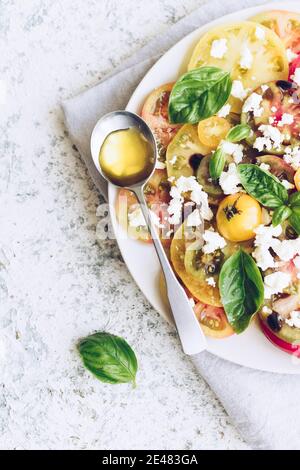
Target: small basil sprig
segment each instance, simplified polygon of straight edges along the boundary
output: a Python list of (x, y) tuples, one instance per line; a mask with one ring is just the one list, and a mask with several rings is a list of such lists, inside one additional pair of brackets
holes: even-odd
[(104, 332), (98, 332), (83, 339), (79, 342), (78, 347), (79, 352), (85, 366), (98, 379), (103, 382), (114, 384), (126, 383), (131, 382), (135, 387), (135, 380), (138, 367), (137, 359), (133, 350), (123, 338)]
[(269, 208), (274, 209), (286, 204), (288, 200), (288, 194), (287, 190), (275, 176), (254, 164), (238, 164), (238, 170), (242, 185), (246, 191), (250, 195), (263, 205)]
[[(217, 149), (212, 155), (210, 159), (209, 166), (210, 177), (214, 180), (218, 179), (221, 175), (226, 163), (226, 155), (222, 148), (222, 142)], [(251, 132), (251, 128), (246, 124), (239, 124), (232, 128), (228, 133), (225, 140), (232, 143), (236, 143), (247, 138)]]
[(178, 124), (189, 123), (194, 124), (215, 114), (220, 110), (227, 101), (230, 95), (232, 86), (232, 81), (229, 73), (219, 68), (215, 67), (204, 66), (190, 71), (185, 74), (177, 81), (172, 90), (169, 101), (169, 118), (171, 123), (180, 123)]
[(220, 274), (219, 281), (219, 285), (222, 303), (229, 322), (236, 333), (242, 333), (248, 326), (252, 318), (262, 306), (264, 299), (264, 288), (262, 276), (257, 266), (252, 257), (241, 249), (227, 260), (223, 265)]
[(277, 226), (287, 219), (299, 236), (300, 234), (300, 192), (293, 193), (290, 197), (287, 190), (275, 176), (268, 172), (253, 164), (240, 164), (238, 168), (242, 184), (247, 193), (259, 201), (263, 205), (274, 210), (272, 221), (273, 226)]

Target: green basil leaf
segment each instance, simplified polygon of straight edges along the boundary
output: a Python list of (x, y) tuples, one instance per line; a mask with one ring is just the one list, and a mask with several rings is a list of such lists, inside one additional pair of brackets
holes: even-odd
[(264, 300), (264, 287), (262, 277), (260, 272), (252, 257), (242, 250), (239, 250), (228, 259), (223, 265), (220, 273), (219, 284), (221, 299), (229, 322), (236, 333), (242, 333), (248, 326), (252, 317), (260, 308)]
[(292, 210), (287, 206), (283, 206), (285, 205), (276, 208), (272, 217), (272, 224), (275, 228), (277, 226), (290, 217), (292, 213)]
[(138, 367), (137, 359), (133, 350), (123, 338), (104, 332), (98, 332), (81, 340), (78, 345), (78, 349), (83, 361), (85, 367), (101, 381), (112, 384), (116, 384), (132, 382), (135, 387), (135, 380)]
[(239, 124), (232, 128), (228, 133), (226, 137), (226, 140), (231, 142), (234, 143), (240, 142), (240, 141), (248, 138), (251, 132), (251, 129), (249, 125), (245, 124)]
[(300, 215), (296, 213), (292, 210), (292, 213), (288, 220), (290, 224), (294, 229), (297, 233), (299, 236), (300, 234)]
[(276, 177), (270, 173), (262, 169), (258, 166), (254, 164), (240, 164), (238, 167), (238, 171), (240, 175), (241, 182), (246, 192), (259, 201), (264, 206), (275, 209), (288, 202), (288, 193), (286, 189)]
[(226, 155), (222, 149), (223, 148), (218, 148), (212, 155), (209, 160), (209, 171), (210, 175), (213, 180), (217, 180), (220, 176), (224, 168), (226, 161)]
[(232, 86), (232, 81), (228, 72), (216, 67), (206, 66), (189, 71), (185, 74), (177, 81), (172, 90), (169, 101), (169, 118), (171, 123), (190, 123), (194, 124), (215, 114), (220, 110), (227, 101), (230, 95)]
[(290, 196), (289, 200), (289, 204), (292, 208), (296, 207), (300, 207), (300, 192), (298, 191), (297, 191)]

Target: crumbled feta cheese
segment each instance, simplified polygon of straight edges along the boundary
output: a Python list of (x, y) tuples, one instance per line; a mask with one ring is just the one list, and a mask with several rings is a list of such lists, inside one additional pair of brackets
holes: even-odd
[(173, 167), (176, 163), (177, 159), (177, 155), (174, 155), (169, 161), (169, 162)]
[(270, 165), (263, 162), (263, 164), (262, 162), (259, 166), (262, 170), (267, 171), (271, 170), (270, 169)]
[(198, 205), (201, 217), (206, 220), (211, 220), (213, 214), (209, 206), (208, 201), (208, 195), (203, 190), (201, 185), (199, 184), (194, 176), (187, 177), (183, 176), (180, 176), (172, 187), (170, 191), (171, 200), (168, 208), (168, 212), (170, 216), (168, 221), (172, 224), (179, 224), (181, 220), (183, 203), (184, 203), (184, 199), (182, 195), (185, 193), (190, 193), (190, 200)]
[(219, 111), (217, 114), (218, 117), (224, 118), (228, 116), (230, 112), (231, 108), (231, 105), (229, 104), (225, 104)]
[(199, 210), (197, 209), (196, 209), (188, 216), (187, 221), (187, 226), (190, 227), (198, 227), (202, 222)]
[(141, 209), (140, 206), (133, 211), (134, 212), (128, 213), (128, 219), (130, 227), (135, 228), (143, 226), (146, 226), (146, 222)]
[(268, 314), (268, 315), (272, 313), (272, 311), (269, 307), (265, 306), (262, 308), (262, 313), (267, 314)]
[(269, 124), (272, 124), (270, 125), (274, 124), (275, 120), (275, 118), (271, 117), (269, 117)]
[(210, 277), (206, 279), (207, 284), (212, 287), (216, 287), (216, 283), (214, 278), (212, 277)]
[(283, 127), (285, 125), (289, 125), (293, 123), (294, 121), (294, 116), (288, 113), (284, 113), (282, 116), (281, 120), (278, 122), (278, 126), (281, 127)]
[(300, 238), (295, 239), (297, 240), (281, 240), (283, 241), (278, 240), (278, 242), (274, 244), (272, 248), (281, 261), (285, 261), (286, 262), (294, 258), (295, 256), (300, 255)]
[(289, 326), (297, 328), (300, 328), (300, 311), (292, 311), (290, 314), (290, 318), (285, 320), (285, 321)]
[(243, 145), (234, 143), (228, 141), (224, 141), (221, 143), (222, 149), (227, 155), (228, 155), (232, 156), (235, 163), (238, 164), (242, 161), (243, 157), (243, 152), (244, 148)]
[(212, 253), (218, 249), (221, 249), (225, 247), (227, 243), (226, 242), (224, 238), (219, 235), (219, 233), (212, 230), (205, 230), (203, 237), (204, 241), (206, 242), (202, 249), (205, 254), (209, 254)]
[(287, 180), (282, 180), (281, 183), (287, 190), (294, 189), (295, 186)]
[(265, 38), (265, 31), (261, 26), (257, 26), (256, 29), (255, 34), (256, 38), (260, 40), (264, 40)]
[(274, 259), (269, 250), (275, 246), (279, 241), (276, 237), (280, 236), (282, 232), (282, 228), (279, 224), (277, 227), (269, 226), (259, 225), (254, 231), (256, 235), (254, 242), (255, 249), (252, 254), (256, 261), (258, 266), (264, 271), (270, 268), (274, 268), (275, 264)]
[(234, 80), (232, 86), (231, 95), (236, 98), (243, 101), (247, 96), (249, 92), (249, 90), (245, 90), (243, 86), (243, 83), (239, 80)]
[(255, 143), (254, 141), (253, 147), (257, 149), (258, 151), (271, 150), (272, 148), (279, 149), (284, 139), (284, 138), (279, 129), (270, 125), (260, 125), (259, 129), (263, 134), (263, 136), (261, 137), (256, 138)]
[(300, 167), (300, 149), (297, 145), (297, 147), (288, 147), (285, 149), (284, 160), (284, 161), (292, 166), (295, 171)]
[(267, 91), (269, 88), (269, 86), (265, 84), (263, 85), (261, 85), (261, 89), (264, 94), (266, 90)]
[(286, 50), (287, 58), (289, 63), (291, 62), (299, 56), (290, 49), (288, 49)]
[(300, 271), (300, 256), (296, 256), (293, 260), (294, 266), (295, 264), (296, 269)]
[(155, 167), (157, 169), (162, 170), (166, 168), (166, 167), (165, 163), (158, 160), (157, 161)]
[(192, 308), (196, 307), (195, 306), (195, 302), (193, 298), (189, 298), (189, 302)]
[(211, 57), (222, 59), (225, 55), (228, 49), (227, 44), (227, 39), (223, 38), (222, 39), (214, 40), (212, 43), (211, 49), (210, 53)]
[(237, 186), (241, 184), (240, 176), (237, 170), (237, 166), (233, 163), (230, 163), (227, 171), (223, 171), (220, 176), (219, 181), (219, 183), (225, 195), (236, 194), (242, 189)]
[(275, 272), (269, 275), (265, 276), (264, 281), (265, 298), (270, 299), (273, 295), (281, 293), (285, 290), (284, 289), (288, 287), (291, 281), (291, 276), (289, 273), (285, 273), (278, 271), (280, 272)]
[(293, 76), (291, 77), (294, 82), (299, 86), (300, 86), (300, 68), (296, 68)]
[(242, 45), (240, 61), (239, 63), (241, 68), (246, 70), (251, 68), (252, 66), (253, 60), (253, 56), (247, 44)]
[(175, 177), (174, 176), (170, 176), (168, 179), (169, 182), (173, 183), (175, 181)]
[(271, 110), (273, 113), (277, 112), (277, 109), (274, 105), (273, 107), (272, 105)]
[(263, 114), (263, 109), (260, 105), (263, 99), (261, 95), (254, 92), (248, 97), (243, 106), (243, 112), (245, 113), (249, 112), (253, 112), (254, 117), (259, 117)]

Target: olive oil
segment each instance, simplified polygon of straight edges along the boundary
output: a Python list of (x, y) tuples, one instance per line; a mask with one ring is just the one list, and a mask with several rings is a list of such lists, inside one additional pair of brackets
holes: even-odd
[(114, 131), (107, 136), (100, 150), (99, 157), (99, 162), (103, 173), (110, 181), (119, 186), (131, 186), (139, 183), (148, 178), (153, 170), (154, 158), (152, 147), (139, 130), (135, 128)]

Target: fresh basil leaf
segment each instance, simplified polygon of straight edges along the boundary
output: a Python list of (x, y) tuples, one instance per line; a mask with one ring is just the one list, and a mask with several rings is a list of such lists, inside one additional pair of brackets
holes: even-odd
[(274, 209), (288, 202), (288, 193), (286, 189), (276, 177), (270, 173), (262, 169), (258, 166), (254, 164), (238, 164), (238, 170), (241, 180), (241, 182), (246, 192), (259, 201), (264, 206)]
[(137, 359), (133, 350), (123, 338), (104, 332), (98, 332), (81, 340), (78, 345), (78, 349), (83, 361), (85, 367), (101, 381), (112, 384), (116, 384), (132, 382), (135, 387), (135, 380), (138, 367)]
[(289, 218), (292, 213), (292, 210), (287, 206), (283, 205), (275, 209), (275, 210), (272, 217), (272, 225), (275, 227), (282, 223), (284, 221)]
[(300, 192), (298, 191), (297, 191), (290, 196), (289, 200), (289, 204), (292, 208), (299, 207), (300, 207)]
[(226, 140), (231, 142), (234, 143), (240, 142), (240, 141), (248, 138), (251, 132), (251, 129), (249, 125), (245, 124), (239, 124), (232, 128), (228, 133), (226, 137)]
[(294, 229), (299, 236), (300, 234), (300, 215), (294, 212), (294, 210), (292, 210), (292, 213), (288, 220), (290, 224)]
[(222, 267), (219, 279), (219, 285), (222, 302), (229, 322), (236, 333), (242, 333), (248, 326), (252, 317), (260, 308), (264, 300), (264, 287), (262, 277), (260, 272), (252, 257), (242, 250), (239, 250), (228, 259)]
[(212, 155), (209, 160), (209, 171), (210, 175), (213, 180), (217, 180), (220, 176), (224, 168), (226, 161), (226, 155), (222, 149), (223, 148), (218, 148)]
[(190, 71), (185, 74), (177, 81), (172, 90), (169, 101), (169, 118), (171, 123), (190, 123), (194, 124), (215, 114), (220, 110), (227, 101), (230, 95), (232, 86), (232, 81), (229, 73), (219, 68), (215, 67), (204, 66)]

